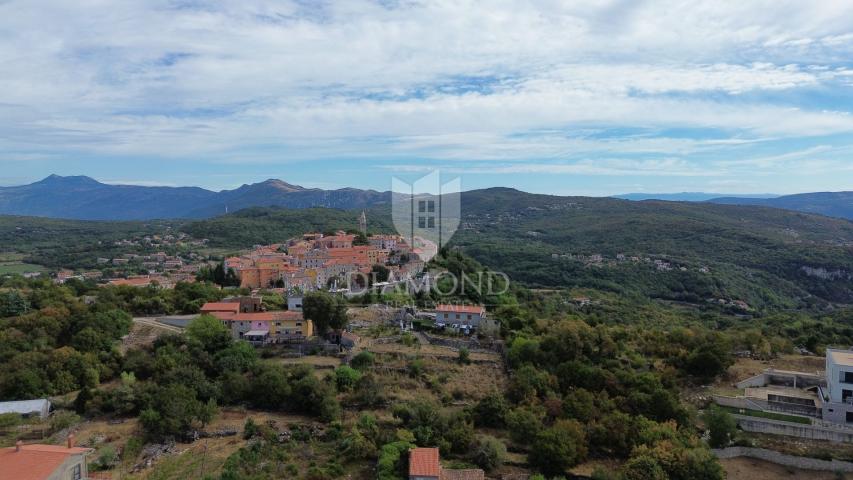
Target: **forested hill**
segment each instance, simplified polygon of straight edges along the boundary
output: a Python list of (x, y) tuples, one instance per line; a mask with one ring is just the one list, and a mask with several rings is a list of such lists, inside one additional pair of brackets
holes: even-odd
[[(609, 198), (569, 197), (528, 194), (504, 187), (466, 192), (462, 196), (462, 225), (451, 242), (491, 268), (506, 272), (513, 279), (534, 287), (588, 287), (631, 295), (648, 296), (703, 304), (712, 299), (743, 300), (753, 309), (784, 309), (832, 303), (853, 303), (853, 221), (762, 207), (654, 201), (635, 202)], [(355, 228), (358, 212), (327, 209), (293, 210), (270, 208), (255, 208), (212, 219), (190, 223), (183, 228), (192, 235), (209, 238), (214, 245), (236, 247), (279, 240), (307, 229)], [(392, 231), (388, 207), (377, 207), (368, 211), (368, 223), (371, 231)], [(668, 262), (670, 270), (661, 270), (653, 261)], [(603, 255), (602, 262), (591, 260), (593, 255)], [(615, 260), (620, 253), (626, 260)]]
[[(462, 223), (451, 243), (486, 265), (532, 287), (557, 288), (590, 288), (632, 296), (650, 297), (708, 306), (711, 300), (731, 304), (738, 300), (748, 303), (750, 312), (810, 307), (827, 308), (833, 304), (853, 304), (853, 221), (764, 207), (682, 202), (648, 201), (637, 202), (610, 198), (568, 197), (528, 194), (503, 187), (462, 193)], [(67, 263), (63, 260), (110, 255), (99, 250), (117, 240), (133, 234), (181, 229), (196, 238), (208, 238), (212, 247), (246, 248), (255, 244), (281, 241), (303, 232), (356, 228), (359, 209), (345, 210), (325, 208), (291, 209), (276, 207), (257, 207), (206, 220), (183, 222), (88, 222), (0, 216), (0, 251), (17, 251), (28, 255), (27, 261), (56, 268)], [(393, 232), (388, 205), (368, 209), (368, 227), (371, 232)]]
[[(454, 238), (453, 242), (490, 267), (503, 270), (514, 279), (532, 286), (552, 287), (559, 286), (593, 287), (625, 294), (635, 294), (701, 303), (713, 298), (745, 301), (754, 308), (794, 308), (825, 301), (853, 303), (853, 221), (762, 207), (652, 201), (636, 202), (612, 199), (531, 195), (508, 189), (488, 189), (463, 196), (464, 227)], [(669, 263), (671, 270), (659, 270), (653, 260)], [(600, 263), (583, 258), (598, 254), (605, 258)], [(618, 254), (625, 255), (627, 261), (615, 261)], [(631, 262), (631, 256), (639, 257), (643, 261)]]

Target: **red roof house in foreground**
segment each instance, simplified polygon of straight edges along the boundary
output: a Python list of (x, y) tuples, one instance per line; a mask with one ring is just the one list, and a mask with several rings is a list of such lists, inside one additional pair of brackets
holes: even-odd
[(85, 480), (89, 478), (87, 470), (86, 457), (93, 449), (73, 447), (73, 434), (69, 439), (66, 446), (36, 444), (24, 445), (19, 441), (16, 446), (0, 449), (0, 480)]
[(410, 450), (409, 455), (409, 480), (485, 480), (484, 471), (479, 469), (445, 469), (441, 467), (439, 452), (438, 448), (415, 448)]

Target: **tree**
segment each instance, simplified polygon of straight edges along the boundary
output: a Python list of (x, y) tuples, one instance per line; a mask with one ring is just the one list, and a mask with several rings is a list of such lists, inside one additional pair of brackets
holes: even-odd
[(30, 303), (20, 294), (18, 290), (9, 290), (4, 292), (0, 292), (0, 318), (16, 316), (22, 315), (30, 309)]
[(518, 407), (506, 414), (506, 423), (512, 440), (520, 445), (527, 446), (531, 445), (536, 439), (543, 427), (542, 422), (542, 415), (536, 413), (529, 407)]
[(216, 411), (216, 403), (212, 400), (206, 403), (199, 401), (194, 391), (186, 386), (178, 384), (171, 384), (164, 387), (157, 387), (150, 399), (151, 403), (141, 413), (139, 419), (142, 426), (151, 437), (158, 438), (183, 435), (193, 428), (206, 425), (212, 418)]
[(209, 315), (203, 315), (190, 322), (186, 329), (186, 333), (189, 338), (199, 342), (204, 350), (211, 353), (217, 352), (230, 346), (232, 342), (232, 338), (228, 329), (223, 323), (214, 317)]
[(337, 331), (345, 327), (347, 322), (346, 310), (347, 306), (346, 302), (326, 292), (320, 291), (307, 293), (303, 298), (303, 313), (304, 317), (314, 322), (315, 328), (320, 335), (324, 334), (330, 329)]
[(501, 441), (494, 437), (490, 436), (481, 436), (473, 453), (473, 461), (484, 470), (490, 472), (500, 467), (504, 462), (506, 454), (506, 447)]
[(727, 412), (716, 405), (712, 405), (705, 413), (703, 419), (710, 432), (709, 445), (714, 448), (722, 448), (727, 446), (734, 438), (737, 432), (735, 419)]
[(342, 365), (335, 369), (335, 383), (339, 392), (351, 391), (361, 377), (361, 373), (347, 365)]
[(377, 463), (377, 480), (397, 480), (403, 476), (405, 466), (407, 462), (408, 451), (416, 446), (406, 441), (398, 441), (386, 444), (381, 447), (379, 457)]
[(463, 347), (459, 349), (458, 354), (458, 359), (457, 359), (460, 364), (466, 365), (471, 363), (470, 353), (468, 349), (464, 347)]
[(582, 425), (574, 420), (558, 420), (553, 426), (544, 430), (537, 435), (528, 458), (530, 463), (547, 476), (553, 476), (564, 475), (566, 469), (579, 463), (585, 458), (587, 452), (585, 435)]
[(667, 480), (669, 477), (656, 459), (648, 455), (640, 455), (631, 458), (624, 466), (622, 472), (625, 480)]
[(390, 274), (390, 270), (385, 266), (380, 264), (376, 264), (371, 267), (371, 277), (373, 281), (378, 282), (385, 282), (389, 280)]
[[(240, 280), (236, 273), (234, 269), (229, 267), (224, 277), (223, 282), (223, 286), (231, 286), (235, 287), (240, 286)], [(282, 284), (283, 287), (283, 281)]]
[(350, 362), (350, 366), (358, 370), (363, 371), (374, 365), (375, 360), (374, 355), (370, 352), (366, 350), (363, 350), (353, 357)]
[(505, 424), (505, 418), (509, 408), (505, 398), (497, 392), (493, 392), (479, 401), (474, 407), (473, 416), (476, 425), (480, 426), (500, 428)]

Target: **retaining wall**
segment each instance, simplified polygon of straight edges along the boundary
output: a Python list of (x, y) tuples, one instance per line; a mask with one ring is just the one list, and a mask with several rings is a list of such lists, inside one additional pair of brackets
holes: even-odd
[(739, 427), (746, 431), (750, 432), (765, 433), (836, 442), (853, 443), (853, 430), (842, 427), (834, 427), (823, 425), (811, 425), (788, 422), (764, 418), (747, 416), (734, 414), (733, 416), (736, 420)]
[(809, 470), (840, 472), (853, 473), (853, 463), (849, 462), (834, 460), (830, 461), (806, 457), (802, 457), (783, 454), (775, 451), (757, 448), (743, 447), (730, 447), (723, 449), (712, 449), (714, 455), (721, 459), (725, 459), (739, 457), (746, 457), (758, 459), (770, 462), (775, 464)]

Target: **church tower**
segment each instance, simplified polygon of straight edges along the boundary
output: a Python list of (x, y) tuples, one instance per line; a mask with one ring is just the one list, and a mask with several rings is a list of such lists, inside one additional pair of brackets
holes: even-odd
[(362, 210), (361, 214), (359, 217), (359, 229), (362, 234), (366, 236), (367, 236), (367, 222), (366, 215), (364, 210)]

